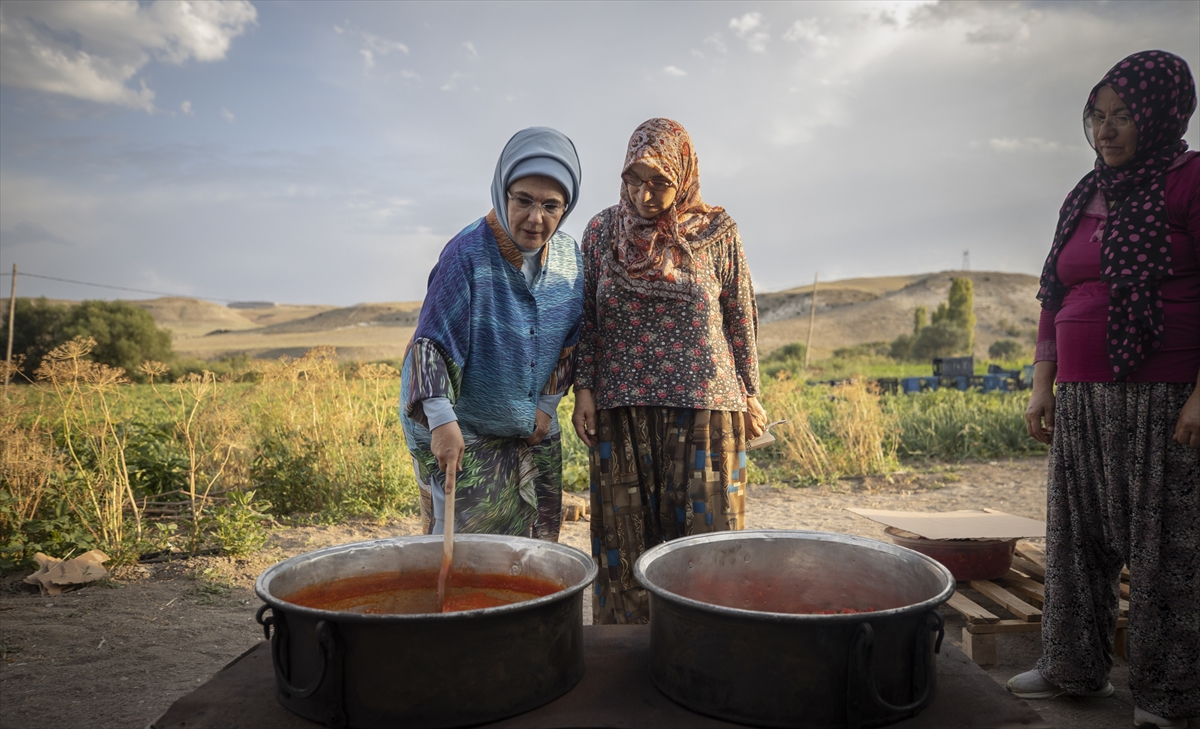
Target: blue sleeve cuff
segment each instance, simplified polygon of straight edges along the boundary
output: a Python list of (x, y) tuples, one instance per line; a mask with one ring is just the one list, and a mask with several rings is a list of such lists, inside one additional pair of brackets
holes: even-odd
[(537, 408), (553, 418), (556, 414), (558, 405), (565, 393), (564, 394), (550, 395), (543, 394), (539, 396)]
[(449, 422), (456, 421), (457, 417), (451, 404), (447, 397), (433, 397), (421, 401), (430, 431)]

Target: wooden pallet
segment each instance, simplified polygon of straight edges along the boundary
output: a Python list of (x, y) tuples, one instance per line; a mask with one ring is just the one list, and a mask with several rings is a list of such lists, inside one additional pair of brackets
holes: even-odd
[[(974, 580), (957, 583), (959, 590), (969, 587), (985, 596), (1011, 614), (1011, 619), (997, 616), (959, 591), (952, 596), (947, 605), (962, 614), (967, 622), (962, 634), (964, 651), (978, 665), (994, 665), (996, 661), (996, 635), (1008, 633), (1040, 632), (1042, 611), (1045, 594), (1045, 554), (1041, 547), (1028, 542), (1019, 542), (1011, 568), (1005, 577), (992, 580)], [(1120, 587), (1120, 609), (1113, 651), (1124, 658), (1129, 604), (1129, 572), (1127, 568), (1122, 571)]]

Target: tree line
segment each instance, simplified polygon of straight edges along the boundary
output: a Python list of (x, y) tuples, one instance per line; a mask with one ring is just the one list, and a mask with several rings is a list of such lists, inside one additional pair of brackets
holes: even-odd
[[(139, 382), (146, 377), (138, 368), (146, 360), (168, 363), (175, 375), (194, 369), (199, 363), (181, 360), (174, 351), (170, 331), (158, 327), (149, 312), (128, 302), (118, 301), (86, 300), (75, 304), (56, 303), (41, 297), (34, 299), (17, 297), (12, 330), (12, 349), (14, 362), (18, 362), (25, 377), (32, 380), (47, 354), (57, 347), (77, 337), (91, 337), (96, 343), (89, 357), (94, 362), (124, 369), (127, 376)], [(9, 335), (7, 317), (1, 334), (6, 343)]]

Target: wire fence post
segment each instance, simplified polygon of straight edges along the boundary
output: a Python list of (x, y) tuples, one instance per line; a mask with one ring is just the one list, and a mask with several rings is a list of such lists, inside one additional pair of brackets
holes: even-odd
[(815, 318), (815, 313), (817, 289), (817, 284), (819, 273), (815, 273), (812, 294), (810, 304), (810, 320), (804, 356), (804, 369), (808, 368)]
[(7, 344), (6, 363), (3, 392), (6, 399), (7, 397), (7, 392), (12, 369), (12, 352), (14, 332), (15, 310), (15, 293), (17, 277), (17, 264), (13, 263), (13, 268), (11, 286)]

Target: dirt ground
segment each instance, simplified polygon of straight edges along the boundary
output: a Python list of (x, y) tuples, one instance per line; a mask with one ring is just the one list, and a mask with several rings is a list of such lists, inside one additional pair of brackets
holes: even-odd
[[(287, 557), (331, 545), (419, 532), (416, 518), (389, 523), (359, 522), (335, 526), (276, 530), (268, 547), (250, 560), (206, 557), (118, 570), (114, 578), (57, 596), (40, 595), (18, 575), (8, 575), (0, 584), (0, 727), (18, 729), (94, 727), (146, 727), (169, 707), (263, 637), (253, 615), (261, 603), (253, 591), (253, 581), (267, 566)], [(1033, 518), (1044, 519), (1046, 458), (921, 468), (884, 478), (849, 479), (814, 488), (751, 487), (748, 504), (748, 527), (834, 531), (885, 539), (881, 525), (843, 510), (849, 506), (937, 511), (987, 507)], [(589, 551), (588, 522), (566, 522), (561, 541)]]

